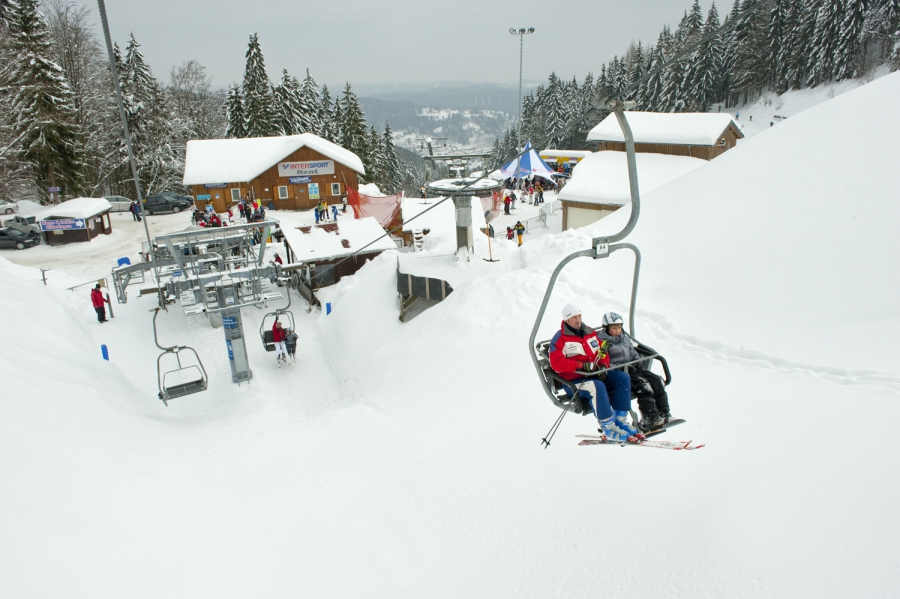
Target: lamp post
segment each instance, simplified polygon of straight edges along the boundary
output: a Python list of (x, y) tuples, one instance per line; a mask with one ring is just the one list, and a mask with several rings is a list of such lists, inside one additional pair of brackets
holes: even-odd
[[(517, 29), (513, 28), (508, 29), (510, 34), (519, 36), (520, 40), (520, 58), (519, 81), (518, 106), (517, 139), (517, 155), (519, 152), (518, 148), (522, 147), (521, 140), (522, 114), (522, 89), (523, 57), (523, 43), (524, 35), (534, 33), (535, 28), (521, 28)], [(515, 177), (520, 180), (519, 173), (520, 158), (517, 156), (516, 160), (516, 168)]]

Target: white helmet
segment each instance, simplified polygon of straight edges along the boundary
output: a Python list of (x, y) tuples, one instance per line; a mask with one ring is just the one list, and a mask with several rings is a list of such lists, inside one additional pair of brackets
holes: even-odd
[(616, 324), (623, 325), (624, 321), (622, 317), (617, 313), (615, 312), (609, 312), (604, 314), (602, 318), (602, 326), (605, 327)]

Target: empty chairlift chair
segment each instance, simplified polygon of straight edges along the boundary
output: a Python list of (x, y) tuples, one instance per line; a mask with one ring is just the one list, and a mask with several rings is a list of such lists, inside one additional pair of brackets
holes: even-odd
[[(168, 407), (168, 401), (206, 390), (208, 385), (208, 376), (198, 354), (194, 349), (187, 346), (162, 347), (158, 342), (156, 319), (160, 308), (154, 311), (153, 325), (154, 337), (157, 346), (164, 351), (157, 359), (158, 385), (159, 391), (158, 396)], [(182, 358), (182, 352), (186, 353), (186, 357)]]

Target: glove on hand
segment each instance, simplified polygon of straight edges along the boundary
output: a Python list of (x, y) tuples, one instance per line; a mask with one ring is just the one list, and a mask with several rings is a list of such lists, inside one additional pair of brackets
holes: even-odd
[(597, 365), (593, 362), (583, 362), (582, 365), (582, 370), (585, 372), (594, 372), (598, 370)]

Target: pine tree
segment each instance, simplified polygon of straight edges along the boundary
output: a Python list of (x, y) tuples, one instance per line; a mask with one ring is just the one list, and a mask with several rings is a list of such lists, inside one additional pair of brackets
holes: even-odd
[(403, 185), (405, 177), (404, 169), (394, 145), (392, 131), (388, 122), (386, 122), (384, 132), (382, 138), (382, 143), (385, 159), (385, 187), (381, 190), (388, 194), (398, 193), (401, 189)]
[(334, 143), (340, 145), (342, 144), (343, 137), (343, 133), (342, 129), (343, 125), (343, 112), (341, 106), (340, 98), (336, 98), (332, 105), (332, 110), (329, 119), (331, 136), (326, 138)]
[(790, 0), (771, 0), (772, 4), (769, 13), (769, 25), (767, 33), (766, 63), (769, 67), (768, 82), (778, 94), (782, 93), (788, 89), (788, 54), (786, 46), (789, 35), (790, 20)]
[(330, 93), (326, 85), (323, 84), (317, 114), (317, 121), (319, 124), (319, 128), (315, 133), (321, 137), (335, 143), (339, 143), (339, 137), (338, 127), (333, 118), (333, 107)]
[(367, 130), (365, 116), (348, 81), (340, 101), (342, 118), (341, 123), (341, 146), (355, 153), (366, 163), (367, 145)]
[[(560, 81), (554, 72), (550, 74), (547, 90), (547, 101), (545, 113), (545, 125), (548, 136), (546, 142), (549, 147), (564, 147), (567, 134), (565, 130), (567, 121), (566, 116), (565, 104), (563, 95), (564, 91)], [(536, 140), (528, 140), (523, 139), (523, 143), (526, 141), (530, 141), (534, 144)]]
[(231, 84), (228, 89), (226, 101), (227, 121), (226, 138), (246, 138), (245, 117), (243, 109), (243, 99), (238, 84)]
[(247, 137), (262, 137), (278, 135), (282, 134), (274, 101), (272, 87), (266, 73), (264, 59), (256, 33), (252, 33), (250, 38), (246, 55), (246, 64), (242, 91), (245, 122), (245, 133)]
[(715, 3), (713, 3), (708, 14), (702, 35), (706, 40), (697, 48), (697, 58), (693, 75), (692, 87), (695, 100), (694, 109), (705, 112), (710, 109), (711, 104), (718, 101), (721, 84), (720, 77), (724, 52), (724, 45), (720, 36), (715, 33), (720, 27), (719, 18)]
[(12, 99), (10, 112), (14, 117), (15, 133), (20, 137), (18, 159), (31, 165), (39, 196), (47, 198), (47, 187), (63, 186), (66, 193), (75, 194), (81, 190), (82, 157), (79, 151), (81, 133), (76, 123), (76, 113), (71, 92), (60, 67), (50, 58), (51, 52), (48, 27), (36, 0), (18, 0), (7, 13), (7, 21), (14, 61), (10, 80), (16, 89), (5, 91)]
[(815, 62), (808, 79), (808, 84), (812, 86), (832, 80), (835, 75), (835, 59), (840, 38), (840, 31), (844, 16), (843, 5), (843, 0), (824, 0), (817, 14), (815, 32), (813, 37), (811, 50), (815, 57)]
[(863, 30), (866, 13), (866, 0), (844, 0), (844, 16), (836, 48), (835, 61), (835, 77), (838, 81), (859, 76), (859, 65), (858, 54), (861, 40), (863, 36)]
[(291, 77), (284, 68), (281, 82), (274, 90), (274, 101), (278, 111), (278, 117), (279, 127), (284, 135), (295, 135), (306, 131), (303, 125), (303, 119), (301, 110), (301, 97), (300, 86), (296, 78)]
[(317, 133), (322, 130), (322, 123), (320, 119), (320, 106), (321, 102), (317, 84), (307, 68), (305, 77), (299, 88), (299, 97), (301, 121), (301, 127), (303, 132)]

